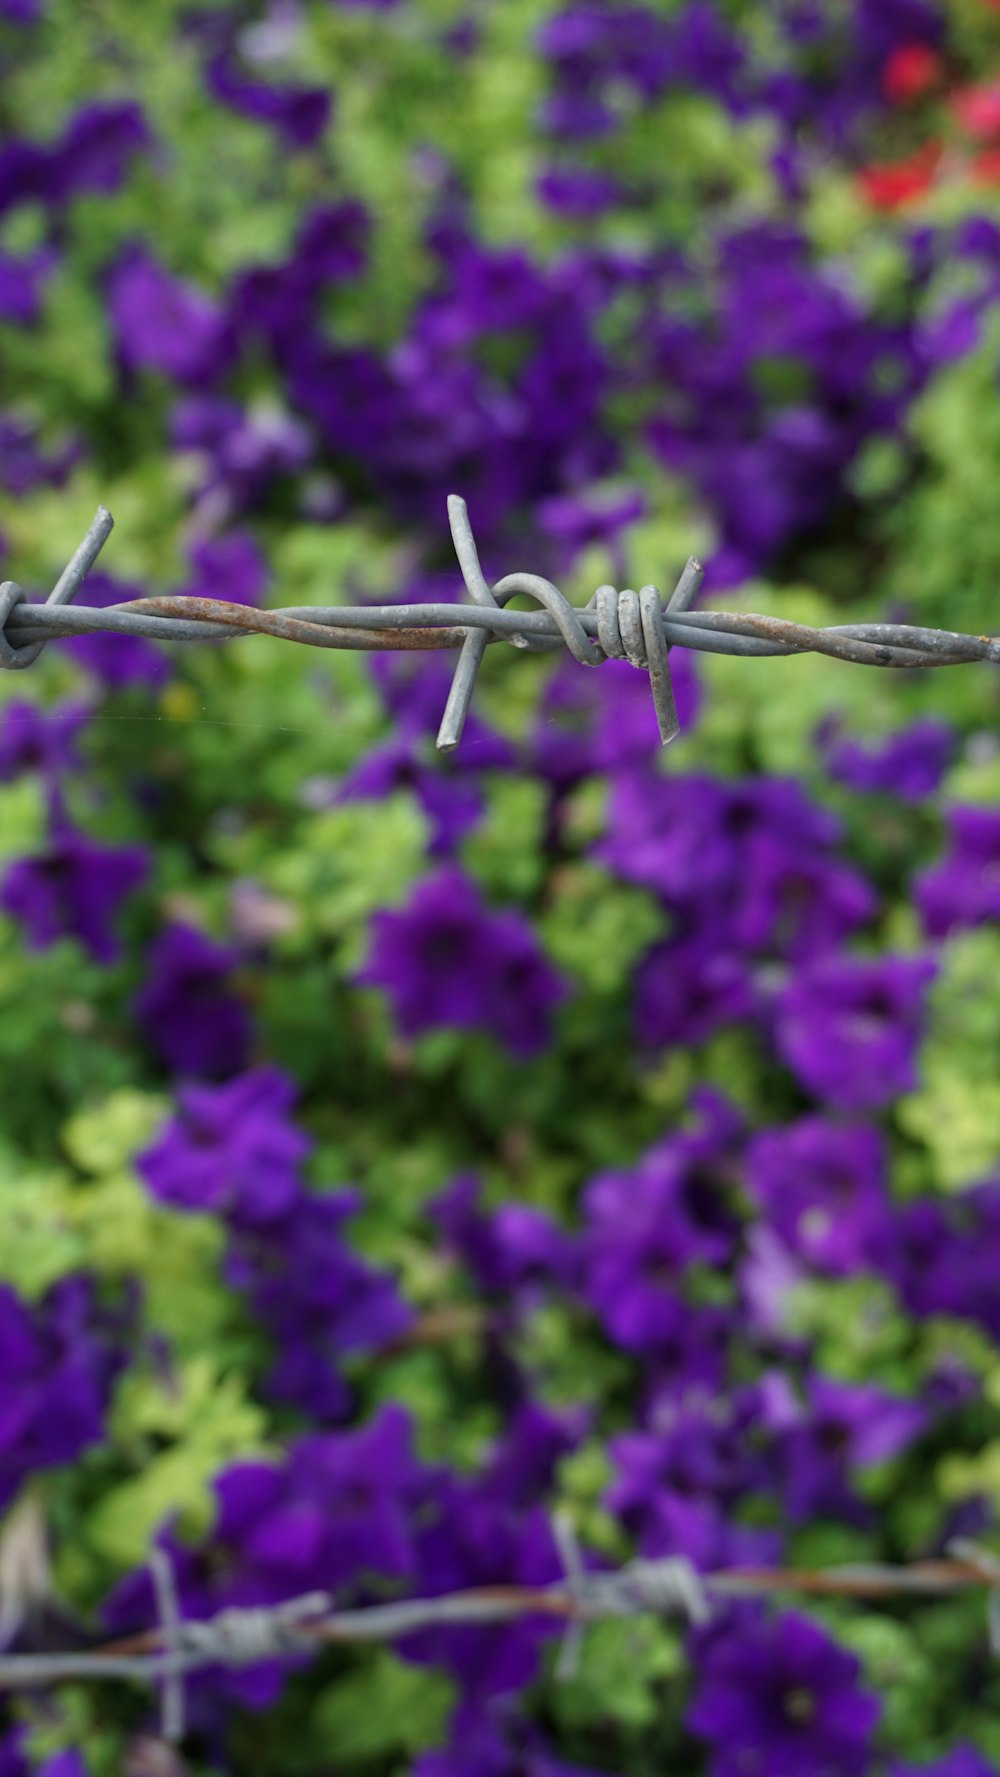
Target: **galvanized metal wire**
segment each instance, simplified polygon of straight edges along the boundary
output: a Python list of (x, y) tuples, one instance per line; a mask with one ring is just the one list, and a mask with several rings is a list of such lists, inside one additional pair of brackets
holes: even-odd
[[(48, 641), (84, 634), (116, 633), (169, 642), (222, 642), (257, 633), (322, 648), (401, 651), (461, 650), (436, 742), (440, 751), (451, 751), (458, 745), (486, 646), (501, 640), (526, 651), (567, 649), (583, 665), (598, 666), (608, 658), (625, 659), (648, 676), (662, 744), (667, 745), (680, 732), (668, 668), (670, 647), (755, 658), (817, 653), (859, 665), (913, 670), (1000, 660), (1000, 638), (937, 630), (915, 625), (872, 622), (816, 627), (783, 618), (752, 613), (691, 610), (704, 576), (699, 562), (690, 558), (665, 605), (653, 583), (636, 590), (601, 585), (584, 608), (573, 605), (553, 582), (530, 572), (512, 572), (491, 585), (484, 577), (464, 500), (454, 494), (447, 499), (451, 534), (470, 604), (445, 603), (319, 607), (295, 606), (263, 611), (219, 599), (183, 594), (128, 600), (99, 609), (70, 606), (111, 531), (113, 520), (103, 507), (45, 602), (30, 602), (16, 581), (0, 584), (0, 671), (30, 667)], [(533, 598), (541, 609), (515, 612), (504, 608), (517, 593)]]
[(160, 1621), (158, 1626), (88, 1650), (0, 1655), (0, 1691), (18, 1691), (81, 1680), (124, 1680), (162, 1687), (162, 1738), (176, 1744), (185, 1732), (183, 1680), (208, 1666), (238, 1668), (269, 1659), (316, 1657), (326, 1645), (390, 1641), (439, 1626), (502, 1624), (534, 1615), (562, 1619), (568, 1633), (554, 1672), (559, 1680), (572, 1676), (580, 1635), (585, 1624), (609, 1618), (656, 1614), (696, 1628), (709, 1620), (714, 1605), (728, 1599), (768, 1598), (783, 1595), (877, 1599), (906, 1594), (942, 1598), (976, 1587), (986, 1591), (991, 1650), (999, 1654), (1000, 1559), (967, 1538), (948, 1544), (948, 1557), (895, 1566), (879, 1563), (857, 1563), (814, 1570), (783, 1568), (736, 1568), (702, 1574), (683, 1556), (633, 1561), (611, 1571), (586, 1569), (567, 1519), (557, 1518), (554, 1523), (566, 1577), (544, 1587), (498, 1584), (449, 1594), (338, 1610), (331, 1595), (321, 1590), (268, 1607), (224, 1610), (207, 1619), (185, 1619), (180, 1615), (170, 1561), (163, 1549), (153, 1549), (150, 1560)]

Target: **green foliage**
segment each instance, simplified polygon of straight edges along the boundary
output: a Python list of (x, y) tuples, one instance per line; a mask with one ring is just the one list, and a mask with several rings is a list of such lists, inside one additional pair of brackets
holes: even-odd
[(625, 1733), (652, 1727), (663, 1717), (665, 1687), (675, 1685), (684, 1668), (683, 1651), (677, 1631), (659, 1621), (643, 1619), (636, 1621), (607, 1621), (589, 1625), (585, 1632), (578, 1669), (570, 1679), (553, 1688), (554, 1712), (560, 1724), (570, 1728), (606, 1729), (613, 1727)]
[(555, 881), (549, 904), (539, 926), (551, 958), (596, 994), (610, 995), (626, 980), (637, 961), (667, 929), (667, 918), (646, 893), (621, 886), (613, 889), (610, 875), (594, 863), (581, 862), (565, 868)]
[(86, 1517), (82, 1532), (84, 1548), (106, 1561), (126, 1569), (141, 1562), (155, 1530), (168, 1518), (178, 1517), (184, 1531), (193, 1535), (208, 1529), (212, 1516), (211, 1476), (235, 1458), (265, 1454), (267, 1414), (247, 1397), (247, 1380), (235, 1372), (222, 1372), (214, 1355), (191, 1356), (170, 1378), (139, 1368), (129, 1371), (118, 1389), (110, 1429), (111, 1445), (127, 1467), (126, 1477), (107, 1487)]
[(995, 590), (1000, 569), (1000, 531), (996, 523), (995, 491), (1000, 473), (1000, 413), (996, 399), (996, 366), (1000, 327), (995, 316), (988, 322), (981, 345), (937, 375), (911, 415), (910, 428), (926, 462), (918, 497), (894, 504), (884, 521), (892, 550), (882, 596), (904, 600), (916, 621), (971, 633), (994, 628)]
[(375, 810), (362, 803), (350, 803), (301, 819), (289, 843), (276, 851), (269, 835), (255, 826), (234, 837), (218, 836), (213, 850), (226, 869), (253, 874), (265, 889), (287, 901), (298, 917), (286, 949), (292, 955), (321, 941), (337, 945), (339, 967), (352, 971), (362, 961), (371, 913), (402, 904), (423, 868), (426, 825), (409, 794), (399, 792), (381, 801)]
[(984, 984), (996, 979), (1000, 962), (1000, 934), (985, 928), (952, 936), (942, 949), (941, 970), (930, 991), (930, 1029), (922, 1051), (920, 1090), (901, 1100), (896, 1110), (902, 1129), (924, 1143), (933, 1160), (933, 1177), (941, 1189), (955, 1189), (979, 1181), (1000, 1159), (1000, 1030), (992, 997), (983, 991)]
[(393, 1770), (403, 1771), (396, 1760), (442, 1742), (455, 1696), (453, 1684), (439, 1671), (407, 1664), (387, 1649), (375, 1650), (363, 1666), (345, 1674), (319, 1692), (312, 1707), (309, 1728), (324, 1756), (335, 1767), (391, 1759)]
[(546, 793), (542, 782), (530, 778), (498, 775), (494, 781), (485, 818), (464, 841), (462, 855), (467, 867), (484, 886), (491, 899), (523, 899), (537, 890), (543, 873), (541, 841), (546, 815)]
[(151, 1143), (169, 1108), (167, 1099), (132, 1088), (122, 1088), (97, 1105), (82, 1107), (65, 1124), (61, 1133), (61, 1144), (69, 1159), (84, 1173), (98, 1175), (116, 1172)]

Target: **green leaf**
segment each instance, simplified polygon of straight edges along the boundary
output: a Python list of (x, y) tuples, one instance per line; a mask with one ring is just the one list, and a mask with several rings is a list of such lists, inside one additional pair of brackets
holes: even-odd
[(955, 935), (942, 947), (940, 971), (928, 992), (929, 1026), (921, 1057), (921, 1088), (899, 1101), (896, 1112), (901, 1128), (923, 1142), (932, 1156), (935, 1180), (941, 1189), (955, 1190), (978, 1181), (1000, 1161), (1000, 1034), (992, 994), (983, 991), (984, 984), (1000, 979), (1000, 933), (983, 928)]
[(264, 1411), (247, 1398), (245, 1379), (235, 1373), (221, 1374), (215, 1357), (208, 1354), (191, 1358), (170, 1378), (137, 1370), (126, 1373), (115, 1396), (110, 1429), (112, 1442), (137, 1471), (104, 1493), (85, 1518), (85, 1538), (91, 1550), (125, 1568), (142, 1561), (154, 1532), (168, 1518), (178, 1515), (187, 1533), (202, 1533), (210, 1527), (213, 1509), (210, 1479), (215, 1473), (233, 1459), (266, 1456)]
[(298, 905), (306, 932), (339, 939), (343, 966), (350, 970), (360, 961), (368, 919), (375, 910), (401, 905), (424, 866), (427, 825), (410, 796), (402, 791), (376, 803), (349, 803), (323, 812), (301, 826), (294, 847), (263, 863), (260, 874), (266, 886)]
[(595, 993), (627, 992), (634, 964), (667, 929), (667, 915), (645, 891), (618, 884), (608, 872), (592, 863), (576, 863), (561, 870), (553, 882), (554, 892), (539, 927), (548, 953), (556, 964), (574, 975)]
[(625, 1730), (649, 1728), (663, 1715), (665, 1686), (682, 1676), (685, 1664), (681, 1638), (676, 1630), (649, 1617), (622, 1621), (602, 1621), (586, 1626), (578, 1670), (569, 1680), (551, 1687), (552, 1706), (560, 1722), (568, 1728), (606, 1728), (613, 1724)]
[[(547, 788), (540, 780), (496, 774), (490, 786), (489, 799), (484, 819), (463, 842), (462, 854), (467, 867), (484, 887), (488, 896), (501, 899), (526, 897), (536, 890), (544, 867), (541, 851), (541, 838), (548, 798)], [(475, 765), (474, 751), (468, 763)]]
[(132, 1088), (122, 1088), (108, 1096), (99, 1104), (79, 1109), (64, 1125), (60, 1135), (61, 1144), (69, 1157), (82, 1171), (93, 1174), (102, 1174), (116, 1171), (149, 1145), (168, 1112), (168, 1102), (164, 1097)]
[(12, 1286), (24, 1299), (38, 1301), (56, 1280), (84, 1266), (88, 1256), (87, 1241), (73, 1224), (71, 1209), (71, 1186), (65, 1175), (54, 1171), (41, 1172), (5, 1157), (0, 1169), (0, 1280)]
[(444, 1741), (448, 1718), (456, 1699), (455, 1687), (445, 1675), (431, 1667), (409, 1665), (387, 1649), (378, 1649), (363, 1667), (345, 1675), (321, 1691), (314, 1702), (310, 1727), (332, 1769), (341, 1769), (358, 1762), (384, 1760), (398, 1754), (413, 1754)]

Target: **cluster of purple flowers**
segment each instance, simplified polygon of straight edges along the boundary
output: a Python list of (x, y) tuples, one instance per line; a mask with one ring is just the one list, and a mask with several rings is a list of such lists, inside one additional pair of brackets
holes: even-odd
[(388, 991), (402, 1036), (411, 1037), (437, 1027), (490, 1031), (516, 1057), (527, 1059), (547, 1046), (553, 1013), (569, 991), (568, 984), (545, 958), (530, 925), (515, 911), (489, 912), (482, 904), (472, 879), (452, 864), (419, 884), (408, 907), (399, 912), (384, 911), (374, 914), (371, 957), (356, 979)]
[(8, 1285), (0, 1283), (0, 1373), (4, 1379), (0, 1407), (0, 1510), (7, 1508), (25, 1479), (52, 1466), (72, 1462), (80, 1452), (102, 1441), (107, 1404), (115, 1377), (124, 1365), (129, 1305), (111, 1309), (100, 1302), (91, 1278), (80, 1274), (63, 1277), (37, 1304), (27, 1305)]
[(915, 1061), (924, 1028), (924, 993), (937, 968), (932, 956), (865, 956), (844, 950), (844, 942), (873, 919), (879, 907), (875, 891), (856, 868), (838, 859), (833, 849), (843, 825), (791, 779), (759, 777), (731, 783), (701, 774), (661, 775), (635, 768), (614, 775), (606, 831), (594, 848), (596, 856), (622, 878), (654, 892), (672, 915), (672, 933), (648, 953), (637, 977), (635, 1012), (638, 1038), (647, 1045), (700, 1042), (736, 1019), (756, 1022), (806, 1091), (837, 1109), (862, 1110), (880, 1106), (916, 1084)]
[(183, 1085), (177, 1091), (177, 1109), (154, 1146), (138, 1158), (139, 1171), (155, 1197), (178, 1208), (217, 1214), (229, 1232), (226, 1279), (245, 1300), (251, 1316), (271, 1341), (275, 1355), (266, 1384), (273, 1397), (296, 1407), (319, 1423), (340, 1420), (349, 1412), (353, 1398), (338, 1366), (343, 1355), (378, 1349), (404, 1332), (412, 1316), (391, 1282), (357, 1257), (343, 1239), (342, 1224), (362, 1206), (359, 1194), (347, 1191), (322, 1194), (306, 1188), (299, 1173), (312, 1145), (289, 1119), (296, 1088), (277, 1068), (262, 1068), (238, 1076), (223, 1085)]
[[(416, 1457), (410, 1419), (402, 1408), (387, 1404), (362, 1426), (296, 1437), (280, 1462), (241, 1462), (229, 1468), (215, 1482), (217, 1509), (211, 1538), (194, 1547), (166, 1529), (159, 1539), (173, 1559), (184, 1614), (201, 1619), (225, 1608), (265, 1606), (308, 1591), (329, 1590), (345, 1605), (392, 1596), (433, 1596), (503, 1578), (516, 1585), (545, 1585), (559, 1577), (559, 1559), (550, 1525), (539, 1503), (551, 1484), (555, 1464), (574, 1442), (574, 1419), (534, 1407), (518, 1412), (477, 1476), (466, 1479)], [(399, 1651), (418, 1664), (443, 1665), (458, 1681), (461, 1702), (454, 1726), (456, 1741), (503, 1741), (502, 1716), (492, 1705), (520, 1690), (536, 1676), (543, 1647), (555, 1630), (551, 1621), (530, 1620), (510, 1626), (418, 1631), (403, 1637)], [(269, 1660), (191, 1686), (197, 1725), (210, 1728), (221, 1695), (258, 1710), (275, 1700), (290, 1662)], [(154, 1603), (147, 1569), (127, 1576), (107, 1600), (103, 1616), (110, 1630), (126, 1630), (149, 1619)]]
[(805, 123), (812, 132), (840, 139), (865, 115), (885, 100), (881, 77), (894, 50), (901, 45), (939, 46), (943, 35), (942, 16), (928, 0), (861, 0), (841, 13), (807, 0), (787, 0), (780, 8), (780, 32), (771, 34), (763, 52), (750, 31), (742, 32), (706, 0), (689, 0), (668, 18), (646, 4), (613, 5), (610, 0), (572, 0), (541, 29), (538, 44), (550, 70), (550, 93), (543, 113), (545, 128), (557, 139), (571, 142), (612, 139), (641, 102), (652, 102), (671, 90), (709, 94), (735, 116), (763, 109), (792, 131)]

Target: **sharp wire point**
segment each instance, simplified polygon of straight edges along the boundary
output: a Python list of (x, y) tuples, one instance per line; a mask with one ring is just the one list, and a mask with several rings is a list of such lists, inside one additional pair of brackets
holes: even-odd
[[(813, 652), (854, 664), (907, 670), (1000, 661), (1000, 637), (976, 636), (909, 625), (864, 621), (818, 628), (784, 618), (751, 613), (692, 609), (705, 574), (701, 563), (690, 557), (665, 607), (652, 584), (636, 592), (602, 585), (585, 607), (574, 606), (548, 578), (521, 570), (490, 585), (484, 576), (465, 500), (455, 493), (447, 496), (448, 525), (470, 604), (252, 608), (212, 597), (168, 595), (128, 600), (98, 609), (70, 604), (114, 527), (111, 514), (103, 505), (44, 603), (29, 603), (22, 588), (11, 580), (0, 585), (0, 670), (20, 670), (32, 664), (48, 641), (80, 635), (114, 633), (167, 642), (222, 642), (257, 634), (319, 647), (363, 651), (460, 651), (437, 737), (438, 750), (450, 752), (459, 744), (486, 647), (498, 640), (532, 652), (567, 649), (579, 663), (595, 667), (608, 658), (624, 659), (648, 674), (662, 745), (681, 732), (668, 672), (671, 647), (750, 658), (773, 658)], [(540, 609), (514, 612), (504, 608), (517, 593), (531, 597)]]

